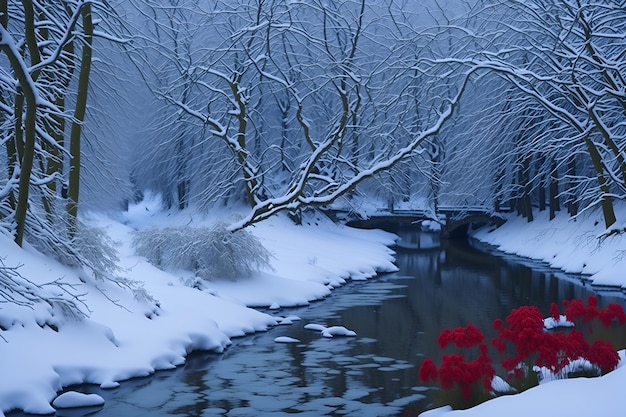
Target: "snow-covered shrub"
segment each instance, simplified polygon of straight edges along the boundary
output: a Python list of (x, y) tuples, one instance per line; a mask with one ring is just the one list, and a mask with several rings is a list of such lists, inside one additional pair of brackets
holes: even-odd
[(207, 280), (211, 279), (224, 278), (233, 280), (241, 277), (248, 276), (262, 268), (270, 266), (271, 255), (254, 235), (244, 230), (229, 231), (223, 223), (219, 223), (210, 228), (205, 227), (195, 228), (189, 226), (145, 229), (135, 233), (134, 244), (137, 254), (146, 257), (150, 263), (158, 267), (168, 269), (181, 269), (194, 271), (197, 276)]
[(34, 221), (27, 226), (26, 233), (28, 242), (39, 251), (54, 258), (64, 265), (88, 269), (97, 280), (103, 281), (107, 278), (116, 282), (119, 269), (118, 265), (119, 257), (114, 242), (102, 228), (92, 227), (81, 222), (77, 223), (74, 233), (70, 234), (68, 225), (57, 219), (58, 228), (53, 228), (48, 224), (42, 222)]
[[(158, 304), (140, 282), (123, 277), (120, 270), (118, 252), (116, 248), (117, 243), (112, 240), (104, 228), (89, 226), (82, 222), (77, 222), (74, 233), (70, 234), (68, 226), (60, 218), (55, 222), (58, 226), (55, 230), (47, 223), (34, 221), (27, 225), (27, 241), (39, 251), (54, 258), (62, 264), (77, 268), (82, 271), (81, 280), (88, 281), (91, 277), (100, 282), (107, 281), (131, 291), (136, 301)], [(68, 289), (69, 294), (73, 294), (73, 289)], [(104, 288), (98, 289), (105, 292)]]
[(48, 325), (52, 328), (57, 328), (63, 319), (82, 319), (86, 314), (87, 308), (80, 296), (74, 293), (72, 286), (59, 280), (41, 284), (37, 284), (23, 277), (19, 272), (19, 266), (11, 266), (5, 265), (4, 260), (0, 257), (0, 305), (9, 304), (18, 307), (12, 309), (12, 313), (5, 315), (0, 315), (0, 331), (8, 330), (15, 322), (13, 315), (19, 308), (36, 309), (39, 304), (48, 307), (41, 311), (47, 311), (51, 314), (40, 316), (39, 326)]

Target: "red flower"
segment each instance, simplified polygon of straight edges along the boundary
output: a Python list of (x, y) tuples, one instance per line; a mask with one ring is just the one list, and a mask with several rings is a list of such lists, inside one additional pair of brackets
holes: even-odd
[(503, 353), (506, 349), (506, 345), (498, 338), (492, 338), (491, 342), (498, 352)]
[(570, 301), (567, 306), (564, 313), (569, 321), (574, 321), (581, 318), (583, 323), (587, 323), (597, 317), (598, 317), (599, 311), (598, 306), (597, 308), (598, 301), (597, 297), (593, 296), (589, 296), (588, 301), (586, 306), (583, 301), (578, 299)]
[(423, 362), (419, 370), (419, 377), (422, 382), (427, 383), (432, 379), (434, 383), (437, 379), (438, 374), (436, 365), (430, 358), (426, 358)]
[(558, 322), (560, 319), (560, 312), (557, 304), (553, 302), (552, 302), (550, 306), (550, 313), (552, 318), (558, 323)]
[(571, 330), (568, 334), (566, 338), (564, 346), (567, 356), (571, 359), (575, 359), (580, 357), (584, 357), (589, 348), (587, 341), (586, 341), (582, 332), (575, 330)]
[(613, 303), (609, 303), (606, 309), (600, 310), (598, 312), (598, 317), (604, 326), (608, 327), (612, 325), (615, 320), (620, 325), (626, 324), (626, 314), (623, 307), (619, 304)]
[(445, 330), (441, 331), (437, 339), (437, 342), (441, 349), (442, 349), (446, 348), (451, 338), (451, 330), (449, 329), (443, 329)]
[(519, 368), (519, 367), (512, 370), (512, 371), (509, 375), (509, 379), (513, 378), (517, 379), (521, 379), (525, 378), (525, 372), (523, 368)]
[(503, 366), (505, 370), (510, 371), (514, 370), (519, 364), (521, 360), (517, 357), (509, 357), (511, 358), (506, 358), (502, 360), (502, 366)]
[(480, 330), (473, 324), (470, 323), (464, 327), (458, 327), (454, 329), (444, 329), (440, 334), (437, 340), (440, 348), (444, 349), (451, 343), (460, 348), (469, 348), (477, 345), (483, 342), (484, 336)]
[(498, 323), (494, 323), (494, 327), (499, 331), (499, 335), (491, 343), (501, 352), (505, 352), (505, 342), (509, 342), (515, 347), (515, 356), (502, 359), (502, 366), (508, 371), (512, 371), (517, 368), (521, 362), (527, 361), (534, 356), (536, 364), (546, 364), (554, 367), (558, 365), (557, 352), (559, 350), (554, 347), (556, 343), (551, 334), (544, 332), (543, 315), (537, 307), (531, 306), (523, 306), (512, 311), (506, 319), (507, 328)]
[(468, 371), (463, 355), (457, 354), (452, 354), (448, 355), (444, 355), (442, 364), (439, 368), (439, 376), (441, 385), (443, 389), (452, 389), (455, 383), (462, 384), (466, 378)]
[(581, 300), (575, 299), (577, 300), (571, 300), (568, 304), (564, 312), (566, 318), (570, 321), (574, 321), (579, 318), (583, 318), (585, 316), (586, 308)]
[(464, 398), (469, 401), (472, 392), (471, 385), (480, 382), (486, 391), (491, 390), (492, 380), (495, 375), (495, 370), (488, 355), (488, 348), (484, 341), (484, 336), (478, 328), (471, 323), (466, 326), (443, 330), (436, 341), (442, 349), (453, 343), (456, 347), (466, 349), (478, 346), (479, 354), (477, 358), (468, 362), (463, 354), (455, 353), (443, 355), (441, 366), (437, 369), (433, 361), (427, 358), (423, 362), (419, 371), (420, 380), (427, 383), (431, 378), (434, 382), (438, 378), (443, 389), (451, 389), (456, 385), (460, 388)]
[(503, 327), (502, 319), (498, 318), (496, 319), (495, 319), (492, 325), (492, 326), (495, 330), (500, 331), (504, 328)]
[(587, 360), (593, 364), (599, 367), (603, 374), (609, 372), (616, 368), (620, 359), (617, 352), (611, 343), (599, 340), (599, 341), (594, 342), (586, 356)]

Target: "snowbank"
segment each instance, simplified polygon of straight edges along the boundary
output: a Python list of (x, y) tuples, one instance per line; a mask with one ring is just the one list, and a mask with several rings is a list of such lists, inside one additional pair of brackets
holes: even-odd
[[(604, 221), (600, 212), (587, 212), (572, 220), (566, 213), (560, 212), (553, 221), (549, 221), (549, 212), (535, 212), (535, 220), (529, 223), (526, 219), (513, 215), (509, 215), (506, 223), (501, 227), (492, 231), (488, 228), (480, 229), (473, 237), (495, 246), (503, 252), (511, 253), (545, 262), (551, 266), (568, 272), (588, 275), (593, 284), (600, 286), (614, 286), (626, 289), (626, 233), (605, 237)], [(626, 219), (626, 205), (616, 205), (616, 212), (618, 219)], [(612, 226), (612, 229), (626, 230), (626, 222)]]
[[(90, 222), (104, 228), (117, 244), (120, 259), (121, 275), (142, 285), (152, 299), (138, 297), (111, 282), (96, 282), (85, 278), (85, 274), (59, 264), (28, 247), (20, 249), (7, 236), (0, 236), (4, 266), (18, 267), (20, 275), (38, 286), (58, 279), (70, 286), (65, 288), (79, 295), (87, 320), (64, 319), (57, 309), (45, 303), (37, 303), (29, 307), (2, 303), (0, 307), (0, 415), (14, 408), (33, 413), (54, 413), (52, 402), (63, 387), (80, 383), (93, 383), (105, 388), (114, 388), (124, 379), (148, 375), (160, 369), (167, 369), (183, 364), (187, 354), (193, 350), (223, 351), (231, 343), (230, 338), (268, 329), (282, 322), (282, 317), (253, 310), (250, 306), (270, 306), (274, 308), (301, 305), (324, 298), (335, 287), (343, 284), (349, 279), (367, 279), (378, 272), (395, 271), (393, 253), (388, 247), (395, 237), (387, 232), (358, 230), (337, 226), (321, 218), (312, 219), (309, 225), (297, 226), (279, 216), (250, 229), (273, 255), (273, 269), (235, 281), (208, 281), (201, 291), (189, 285), (190, 274), (184, 271), (166, 272), (156, 268), (134, 254), (130, 244), (133, 230), (154, 225), (162, 226), (193, 222), (189, 217), (171, 216), (158, 209), (157, 203), (148, 201), (130, 209), (123, 217), (115, 220), (95, 215)], [(75, 395), (70, 404), (82, 400)]]

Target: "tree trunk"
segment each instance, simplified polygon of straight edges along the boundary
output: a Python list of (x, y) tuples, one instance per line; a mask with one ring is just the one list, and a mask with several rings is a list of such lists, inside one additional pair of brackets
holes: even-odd
[(8, 25), (8, 2), (7, 0), (4, 0), (0, 1), (0, 26), (1, 24), (4, 29), (6, 29)]
[[(17, 163), (17, 151), (15, 143), (15, 137), (10, 135), (5, 142), (7, 157), (7, 170), (9, 180), (13, 177)], [(0, 24), (5, 30), (8, 25), (8, 3), (6, 0), (2, 0), (0, 3)], [(10, 191), (9, 197), (9, 206), (11, 210), (15, 210), (16, 200), (13, 191)], [(4, 104), (7, 104), (1, 96), (0, 99)], [(4, 122), (4, 115), (0, 121), (0, 122)]]
[(603, 172), (601, 157), (594, 143), (587, 137), (585, 139), (594, 168), (595, 169), (600, 189), (602, 193), (601, 200), (601, 205), (603, 212), (605, 222), (605, 226), (607, 229), (616, 222), (616, 218), (613, 207), (612, 200), (609, 194), (610, 190), (607, 180)]
[(556, 212), (560, 210), (558, 192), (558, 168), (555, 161), (554, 163), (553, 161), (550, 175), (549, 194), (549, 205), (550, 213), (549, 217), (551, 221), (556, 217)]
[[(568, 194), (567, 206), (568, 212), (572, 217), (578, 215), (578, 202), (575, 195), (573, 191), (570, 191)], [(568, 162), (568, 176), (573, 179), (576, 174), (576, 159), (573, 155)]]
[[(26, 104), (26, 114), (24, 120), (25, 127), (23, 153), (20, 163), (18, 195), (15, 212), (15, 217), (16, 229), (14, 237), (15, 243), (22, 247), (29, 200), (30, 180), (34, 156), (36, 133), (36, 114), (37, 110), (36, 97), (36, 93), (33, 89), (34, 83), (27, 72), (27, 65), (20, 56), (15, 54), (16, 49), (14, 45), (10, 45), (12, 41), (9, 33), (2, 27), (0, 31), (3, 41), (0, 45), (0, 49), (5, 52), (12, 68), (22, 88)], [(27, 32), (26, 36), (35, 36), (34, 32)]]
[(522, 166), (518, 171), (518, 182), (520, 187), (522, 191), (522, 195), (518, 197), (517, 205), (519, 214), (527, 218), (528, 222), (532, 222), (533, 218), (532, 208), (530, 196), (530, 190), (531, 188), (529, 182), (529, 158), (524, 158)]
[[(546, 182), (543, 178), (540, 182), (538, 189), (538, 195), (539, 211), (543, 212), (546, 208)], [(542, 166), (546, 165), (545, 164), (545, 158), (546, 157), (542, 156), (539, 161), (538, 165), (538, 170), (541, 170)]]
[(76, 230), (76, 224), (78, 212), (79, 193), (80, 183), (80, 168), (81, 160), (80, 156), (81, 148), (81, 131), (86, 112), (89, 81), (92, 59), (93, 26), (90, 3), (85, 3), (81, 11), (81, 15), (83, 23), (84, 38), (82, 48), (82, 52), (75, 111), (70, 136), (70, 152), (71, 158), (69, 164), (70, 169), (68, 191), (68, 203), (67, 207), (68, 215), (68, 220), (70, 227), (70, 235), (73, 236)]
[(247, 119), (247, 106), (246, 101), (242, 96), (239, 87), (240, 75), (236, 80), (230, 84), (231, 91), (235, 99), (237, 106), (238, 112), (237, 116), (238, 120), (238, 126), (237, 141), (238, 147), (235, 152), (243, 172), (246, 191), (246, 197), (250, 207), (254, 207), (257, 201), (255, 194), (258, 190), (258, 181), (248, 159), (249, 155), (246, 145)]

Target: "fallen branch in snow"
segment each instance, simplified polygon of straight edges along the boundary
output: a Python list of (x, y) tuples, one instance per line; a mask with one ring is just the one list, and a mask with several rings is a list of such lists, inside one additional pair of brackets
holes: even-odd
[[(54, 311), (58, 312), (63, 317), (78, 320), (84, 318), (89, 310), (82, 298), (83, 294), (76, 293), (73, 285), (59, 279), (43, 284), (37, 284), (21, 275), (18, 270), (21, 265), (13, 266), (5, 266), (4, 259), (0, 258), (0, 292), (0, 304), (7, 303), (32, 309), (38, 304), (47, 304)], [(13, 323), (4, 323), (0, 316), (0, 330), (7, 330)], [(38, 323), (41, 327), (48, 325), (52, 328), (57, 328), (56, 324), (46, 321)]]

